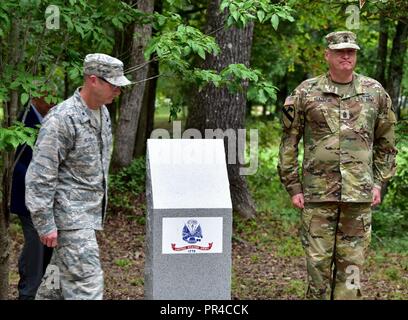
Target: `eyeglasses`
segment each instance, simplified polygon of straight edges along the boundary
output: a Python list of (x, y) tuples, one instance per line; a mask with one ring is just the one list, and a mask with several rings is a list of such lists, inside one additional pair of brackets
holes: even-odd
[(347, 55), (352, 56), (356, 54), (357, 52), (357, 50), (355, 49), (340, 49), (336, 50), (331, 50), (331, 53), (332, 51), (334, 55), (340, 56)]
[(97, 76), (97, 78), (109, 84), (114, 90), (119, 88), (121, 87), (112, 84), (102, 77)]

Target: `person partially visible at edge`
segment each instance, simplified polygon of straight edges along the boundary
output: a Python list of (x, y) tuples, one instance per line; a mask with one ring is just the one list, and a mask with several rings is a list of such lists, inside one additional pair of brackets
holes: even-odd
[[(25, 198), (25, 178), (28, 167), (32, 158), (32, 148), (26, 144), (18, 147), (15, 154), (14, 167), (12, 178), (11, 194), (10, 201), (10, 212), (17, 215), (20, 220), (24, 237), (24, 244), (18, 260), (18, 272), (20, 278), (18, 284), (18, 300), (33, 300), (35, 296), (46, 268), (51, 258), (52, 253), (52, 249), (42, 244), (31, 219), (30, 213), (25, 205), (24, 196)], [(32, 98), (27, 108), (18, 119), (27, 127), (34, 128), (42, 123), (43, 119), (53, 105), (45, 101), (45, 96), (37, 98)]]
[(94, 230), (102, 230), (107, 204), (108, 171), (112, 146), (111, 119), (105, 104), (110, 104), (121, 92), (121, 88), (132, 83), (123, 75), (123, 63), (116, 58), (98, 53), (86, 55), (84, 62), (84, 85), (75, 91), (74, 95), (55, 107), (44, 119), (34, 150), (33, 158), (27, 171), (25, 200), (32, 217), (33, 223), (44, 245), (55, 248), (51, 260), (37, 293), (36, 299), (73, 299), (78, 300), (87, 299), (98, 300), (103, 299), (103, 271), (100, 263), (99, 250)]
[[(328, 46), (324, 53), (329, 69), (327, 73), (302, 82), (285, 101), (282, 111), (283, 130), (280, 148), (278, 169), (281, 181), (290, 195), (294, 206), (302, 210), (301, 240), (306, 255), (308, 279), (306, 297), (310, 299), (358, 299), (362, 297), (360, 281), (367, 248), (371, 238), (371, 208), (381, 203), (381, 189), (384, 183), (395, 174), (396, 164), (395, 160), (397, 152), (395, 145), (394, 127), (396, 119), (390, 98), (379, 82), (368, 77), (355, 73), (358, 46), (355, 34), (348, 31), (332, 32), (326, 36)], [(304, 151), (302, 178), (298, 174), (298, 143), (303, 137)]]

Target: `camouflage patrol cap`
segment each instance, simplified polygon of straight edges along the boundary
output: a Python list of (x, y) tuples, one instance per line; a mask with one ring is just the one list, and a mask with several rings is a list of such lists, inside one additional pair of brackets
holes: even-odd
[(104, 79), (108, 82), (115, 86), (126, 86), (132, 83), (124, 76), (123, 69), (123, 62), (118, 59), (105, 54), (96, 53), (86, 55), (84, 62), (84, 75), (94, 75), (100, 77)]
[(333, 32), (328, 34), (325, 38), (327, 41), (329, 50), (330, 49), (335, 50), (348, 48), (355, 49), (359, 50), (361, 48), (357, 45), (356, 40), (356, 36), (353, 32), (347, 31), (336, 31), (338, 32)]

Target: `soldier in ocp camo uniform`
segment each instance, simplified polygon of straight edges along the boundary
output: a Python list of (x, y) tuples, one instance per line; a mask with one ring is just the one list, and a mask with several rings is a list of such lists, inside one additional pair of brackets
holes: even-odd
[[(371, 207), (381, 203), (381, 185), (393, 176), (396, 168), (395, 159), (397, 151), (395, 147), (394, 127), (396, 120), (389, 96), (376, 80), (355, 73), (357, 45), (355, 34), (347, 31), (330, 33), (326, 37), (328, 47), (325, 52), (325, 58), (329, 66), (328, 73), (305, 81), (299, 85), (285, 101), (282, 111), (283, 133), (280, 148), (278, 171), (283, 184), (292, 198), (292, 203), (302, 210), (301, 240), (306, 254), (308, 277), (308, 285), (306, 296), (313, 299), (357, 299), (361, 297), (360, 278), (362, 271), (366, 249), (370, 241), (371, 227)], [(304, 144), (304, 154), (301, 180), (298, 171), (298, 144), (302, 137)]]
[(123, 63), (119, 60), (104, 54), (88, 54), (84, 61), (84, 85), (76, 90), (73, 96), (56, 106), (44, 119), (34, 150), (33, 157), (26, 175), (26, 204), (31, 214), (33, 222), (42, 242), (49, 247), (56, 247), (35, 299), (103, 299), (103, 272), (100, 264), (98, 246), (94, 231), (102, 229), (107, 203), (108, 171), (112, 148), (111, 120), (106, 105), (121, 93), (120, 87), (131, 83), (123, 74)]

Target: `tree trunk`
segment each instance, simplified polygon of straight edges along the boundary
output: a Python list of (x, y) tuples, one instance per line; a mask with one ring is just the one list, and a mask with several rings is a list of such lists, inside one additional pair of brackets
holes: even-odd
[[(8, 200), (10, 195), (10, 191), (12, 170), (13, 152), (0, 151), (2, 156), (0, 160), (0, 241), (0, 300), (8, 299), (9, 277), (9, 257), (10, 253), (9, 224), (9, 217)], [(21, 39), (22, 30), (20, 21), (15, 17), (12, 22), (12, 27), (9, 36), (7, 50), (5, 55), (8, 65), (15, 66), (16, 70), (22, 59), (24, 51), (22, 49), (25, 41)], [(4, 117), (3, 123), (4, 127), (9, 127), (16, 119), (19, 106), (19, 92), (15, 90), (11, 90), (8, 93), (11, 100), (3, 105)]]
[[(153, 130), (154, 119), (155, 105), (157, 82), (158, 78), (154, 78), (148, 81), (147, 81), (144, 94), (141, 113), (139, 123), (136, 139), (134, 154), (134, 158), (139, 157), (145, 155), (146, 151), (147, 140)], [(148, 79), (158, 75), (159, 71), (159, 64), (156, 60), (155, 62), (150, 63), (147, 77)]]
[[(136, 70), (131, 72), (132, 80), (136, 82), (141, 81), (133, 86), (131, 91), (125, 93), (122, 98), (118, 126), (116, 129), (115, 142), (112, 164), (114, 171), (130, 164), (133, 158), (135, 142), (139, 119), (142, 106), (143, 98), (146, 83), (142, 81), (146, 79), (148, 68), (148, 64)], [(150, 38), (151, 34), (151, 25), (135, 25), (130, 61), (130, 67), (140, 66), (145, 63), (144, 52), (147, 42)], [(152, 13), (154, 8), (154, 0), (141, 0), (137, 2), (138, 4), (138, 9), (148, 13)]]
[(388, 25), (385, 17), (382, 13), (380, 16), (379, 29), (380, 27), (379, 34), (379, 39), (377, 57), (376, 80), (377, 80), (384, 86), (386, 85), (385, 74), (387, 62), (387, 53), (388, 31)]
[[(147, 78), (150, 79), (146, 84), (142, 108), (141, 121), (139, 121), (139, 126), (136, 138), (135, 149), (134, 154), (134, 158), (145, 155), (147, 146), (147, 139), (149, 139), (152, 132), (154, 128), (154, 117), (155, 111), (156, 93), (158, 82), (159, 69), (159, 61), (152, 61), (149, 65), (148, 74)], [(156, 0), (154, 6), (154, 11), (161, 14), (163, 11), (163, 4), (162, 0)], [(154, 37), (155, 33), (154, 29), (152, 34)]]
[[(225, 88), (219, 89), (212, 85), (208, 85), (201, 92), (197, 92), (193, 100), (194, 101), (189, 107), (189, 111), (186, 127), (200, 130), (203, 135), (205, 129), (220, 129), (225, 132), (228, 129), (232, 129), (238, 138), (237, 129), (245, 129), (246, 97), (246, 87), (244, 92), (235, 93), (231, 93)], [(242, 63), (248, 66), (249, 65), (253, 34), (253, 24), (249, 24), (244, 29), (232, 28), (224, 28), (226, 14), (219, 11), (220, 0), (211, 0), (208, 7), (207, 16), (207, 34), (212, 32), (218, 30), (215, 34), (216, 40), (222, 52), (217, 56), (208, 56), (203, 64), (203, 68), (214, 69), (219, 71), (230, 64)], [(237, 159), (233, 159), (235, 163), (228, 164), (228, 171), (233, 207), (236, 212), (242, 216), (248, 218), (253, 217), (256, 213), (254, 204), (252, 199), (245, 178), (239, 174), (240, 164)], [(235, 140), (235, 150), (238, 158), (242, 158), (242, 154), (243, 150), (237, 150), (237, 140)], [(228, 147), (228, 140), (224, 138), (227, 153)], [(241, 151), (241, 155), (237, 154)]]
[[(393, 41), (392, 49), (389, 61), (390, 61), (388, 72), (387, 80), (386, 89), (390, 96), (392, 100), (394, 108), (398, 109), (399, 105), (398, 101), (401, 89), (401, 83), (403, 78), (404, 68), (404, 60), (406, 53), (407, 49), (408, 31), (408, 25), (400, 21), (399, 21), (397, 25), (395, 35)], [(396, 114), (399, 115), (399, 110), (396, 110), (395, 109)]]
[(9, 172), (7, 169), (9, 166), (9, 154), (5, 152), (1, 152), (2, 158), (0, 161), (1, 184), (0, 201), (0, 300), (4, 300), (8, 299), (9, 277), (9, 266), (10, 246), (9, 233), (8, 235), (9, 221), (8, 196), (10, 191), (9, 188)]

